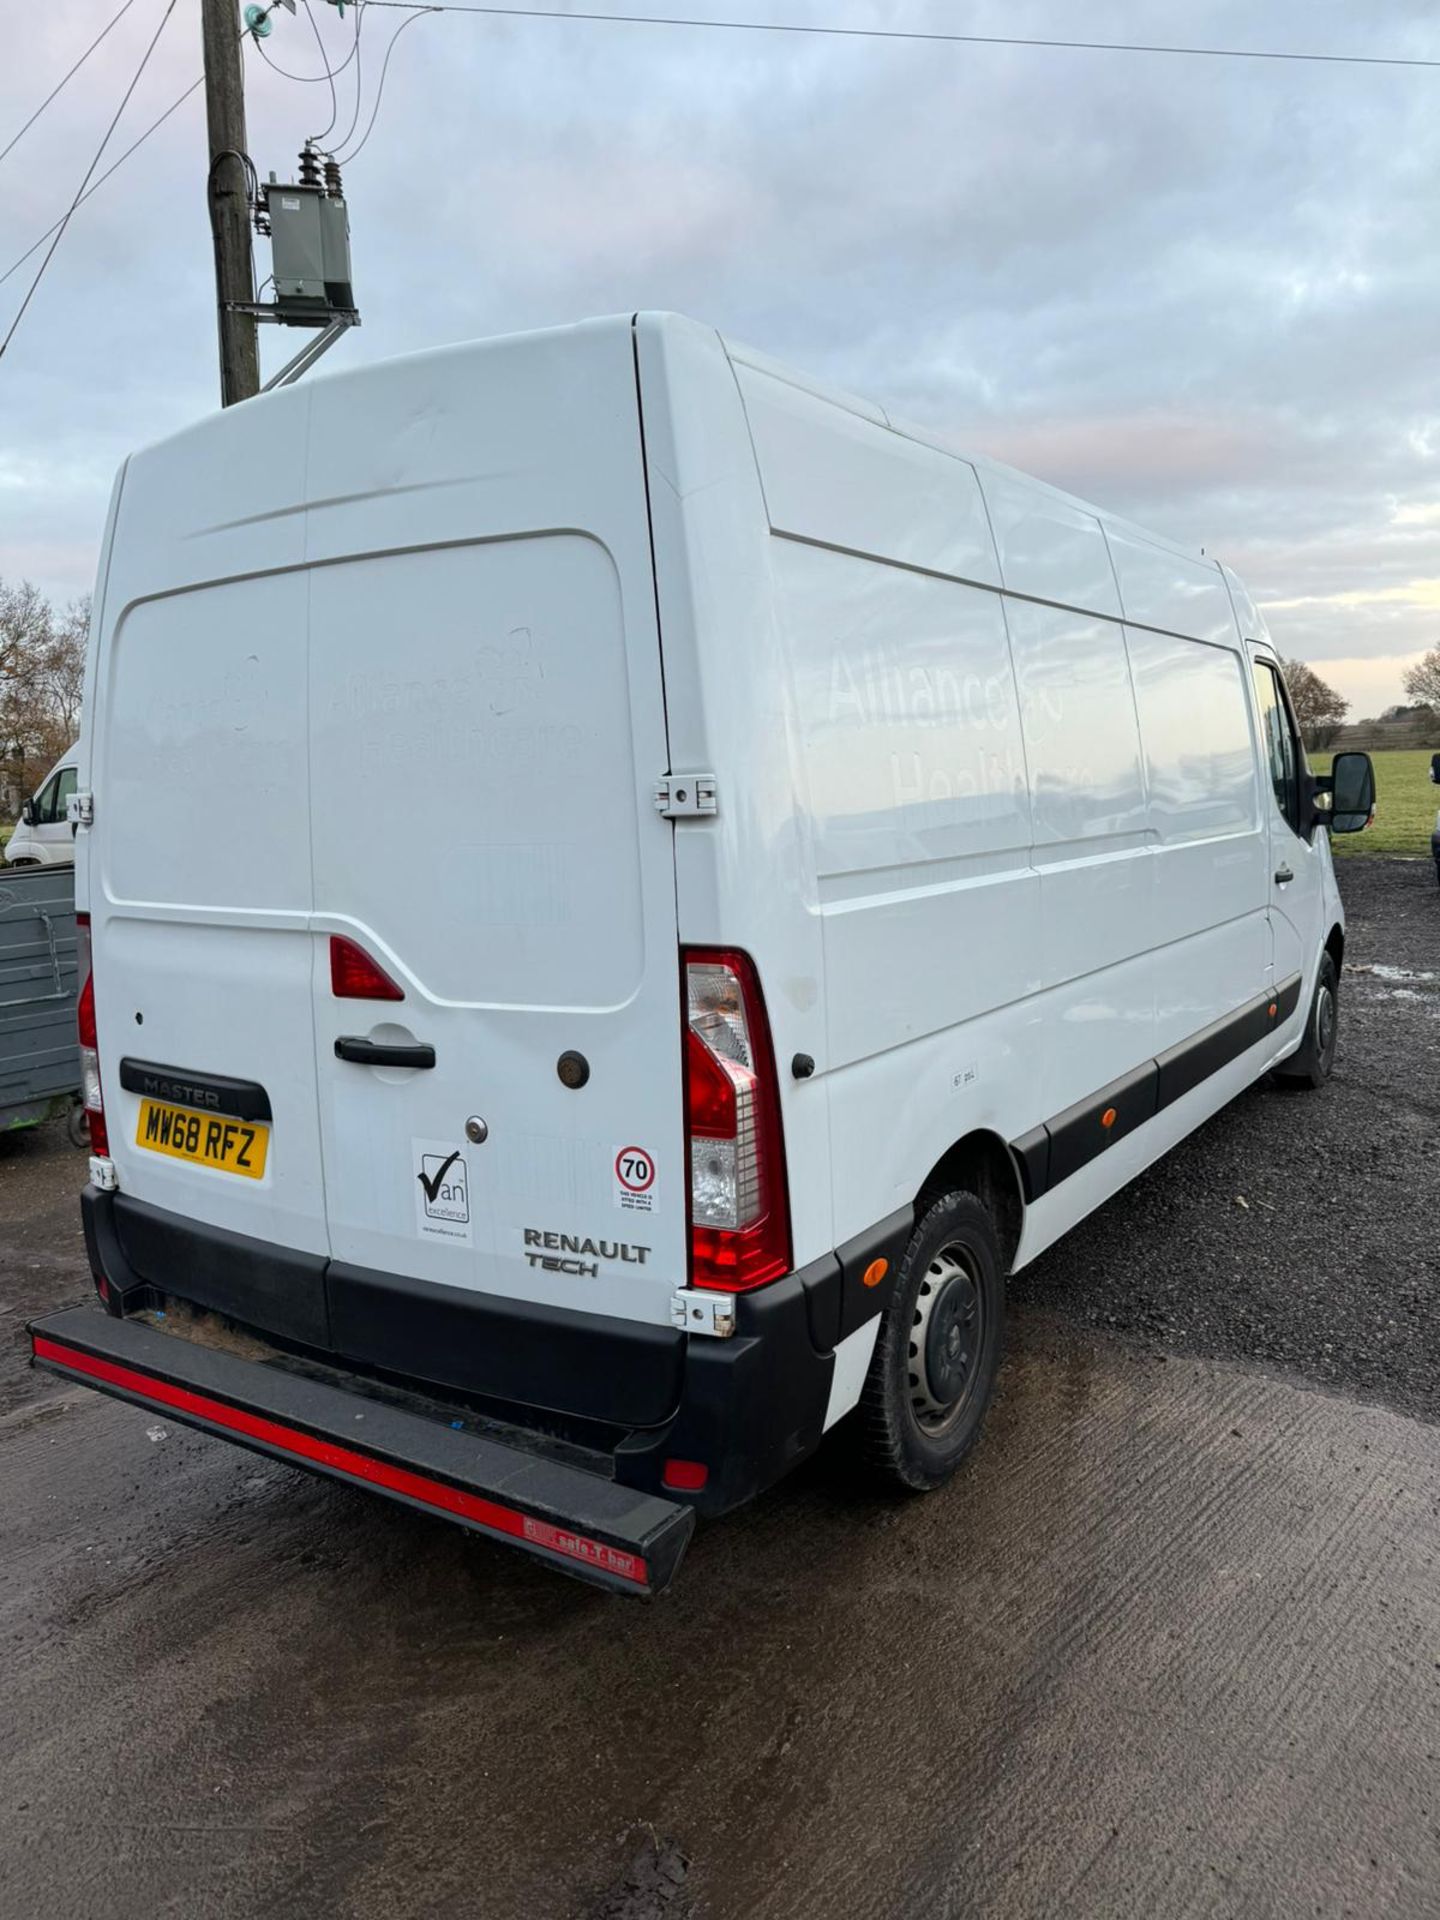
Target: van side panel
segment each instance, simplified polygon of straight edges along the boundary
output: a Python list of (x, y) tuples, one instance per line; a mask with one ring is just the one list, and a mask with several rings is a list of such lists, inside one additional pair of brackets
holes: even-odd
[(1244, 663), (1234, 648), (1127, 628), (1126, 638), (1144, 740), (1156, 873), (1151, 943), (1156, 952), (1157, 1052), (1183, 1040), (1260, 992), (1269, 979), (1268, 848), (1259, 803)]
[[(799, 754), (796, 795), (808, 821), (815, 908), (823, 934), (826, 1019), (821, 1065), (829, 1107), (835, 1235), (843, 1242), (911, 1201), (928, 1168), (957, 1135), (979, 1126), (1001, 1132), (1037, 1106), (1039, 1058), (1023, 1010), (1042, 982), (1041, 888), (1029, 856), (1032, 833), (1019, 700), (998, 588), (999, 570), (975, 476), (968, 464), (836, 408), (797, 408), (782, 383), (741, 370), (741, 381), (773, 527), (770, 560), (781, 646), (791, 669), (792, 728)], [(837, 468), (850, 480), (841, 511), (830, 512)], [(914, 523), (894, 503), (925, 502)]]
[[(820, 399), (777, 377), (740, 365), (735, 373), (754, 441), (772, 531), (956, 579), (998, 586), (999, 571), (985, 504), (973, 468), (950, 455), (919, 444), (833, 402)], [(814, 456), (823, 445), (823, 462)]]
[(1191, 558), (1110, 521), (1105, 528), (1125, 616), (1130, 622), (1222, 645), (1233, 645), (1238, 637), (1226, 584), (1215, 563)]
[[(1087, 1102), (1140, 1076), (1135, 1093), (1113, 1096), (1137, 1132), (1095, 1161), (1090, 1144), (1064, 1154), (1066, 1198), (1033, 1210), (1021, 1257), (1029, 1257), (1073, 1203), (1079, 1217), (1167, 1144), (1176, 1118), (1153, 1122), (1155, 1055), (1269, 991), (1265, 849), (1239, 644), (1227, 583), (1218, 569), (987, 462), (975, 463), (742, 362), (737, 369), (768, 511), (775, 610), (790, 675), (796, 804), (804, 813), (824, 950), (825, 1036), (836, 1238), (858, 1233), (913, 1196), (929, 1169), (958, 1137), (982, 1129), (1012, 1143), (1061, 1116), (1088, 1140)], [(1231, 1077), (1221, 1075), (1180, 1102), (1186, 1114), (1222, 1103)]]
[(997, 549), (1002, 581), (1008, 593), (1117, 619), (1122, 608), (1110, 550), (1097, 516), (1051, 490), (987, 464), (979, 465), (979, 477)]
[(1040, 1084), (1042, 1114), (1057, 1114), (1154, 1052), (1154, 963), (1149, 950), (1156, 874), (1141, 745), (1122, 630), (1116, 622), (1006, 596), (1006, 617), (1021, 695), (1024, 738), (1032, 795), (1032, 858), (1040, 881), (1041, 935), (1037, 948), (1044, 1018), (1052, 1024), (1055, 1042), (1043, 1048)]
[(1039, 891), (1028, 857), (1031, 831), (1017, 698), (999, 595), (956, 582), (785, 538), (774, 542), (772, 564), (797, 705), (795, 722), (805, 766), (827, 982), (827, 1067), (833, 1072), (1012, 1000), (1040, 985)]

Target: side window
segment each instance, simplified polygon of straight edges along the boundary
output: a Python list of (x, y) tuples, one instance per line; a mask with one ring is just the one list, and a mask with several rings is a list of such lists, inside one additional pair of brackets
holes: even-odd
[(55, 810), (60, 780), (60, 776), (56, 775), (49, 780), (35, 797), (34, 808), (34, 815), (37, 826), (49, 825), (54, 823), (56, 816)]
[(1260, 717), (1263, 749), (1269, 766), (1271, 781), (1277, 807), (1292, 829), (1298, 831), (1299, 803), (1298, 753), (1287, 710), (1282, 696), (1277, 670), (1265, 662), (1255, 661), (1254, 674)]
[(66, 767), (60, 771), (55, 783), (56, 787), (54, 821), (58, 824), (65, 824), (68, 818), (68, 805), (77, 788), (77, 770), (72, 767)]

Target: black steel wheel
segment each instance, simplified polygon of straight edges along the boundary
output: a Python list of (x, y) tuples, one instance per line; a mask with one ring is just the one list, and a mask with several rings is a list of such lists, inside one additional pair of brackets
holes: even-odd
[(1322, 956), (1304, 1039), (1299, 1050), (1276, 1069), (1276, 1077), (1287, 1085), (1312, 1090), (1322, 1087), (1331, 1076), (1338, 1038), (1339, 1004), (1339, 981), (1332, 955), (1327, 952)]
[(884, 1313), (859, 1410), (862, 1450), (870, 1466), (909, 1490), (930, 1490), (948, 1479), (977, 1438), (992, 1394), (1001, 1356), (1005, 1297), (1003, 1259), (991, 1214), (975, 1194), (960, 1189), (934, 1198), (918, 1219), (901, 1263), (890, 1305)]

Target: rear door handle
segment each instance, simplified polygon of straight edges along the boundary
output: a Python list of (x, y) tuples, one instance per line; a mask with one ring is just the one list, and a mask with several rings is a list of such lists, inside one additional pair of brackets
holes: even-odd
[(430, 1069), (436, 1065), (435, 1047), (427, 1043), (393, 1044), (376, 1043), (362, 1037), (338, 1037), (333, 1044), (336, 1058), (358, 1064), (407, 1068)]
[(1283, 885), (1293, 881), (1294, 874), (1288, 865), (1282, 865), (1274, 874), (1275, 883)]

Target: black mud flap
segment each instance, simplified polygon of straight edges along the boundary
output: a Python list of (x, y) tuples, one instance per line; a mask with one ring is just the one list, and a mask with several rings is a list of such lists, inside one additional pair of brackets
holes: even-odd
[(659, 1594), (674, 1578), (695, 1522), (691, 1509), (566, 1463), (544, 1458), (285, 1370), (197, 1344), (87, 1306), (47, 1316), (29, 1326), (35, 1365), (280, 1460), (363, 1486), (531, 1553), (559, 1570), (612, 1591), (633, 1595)]

